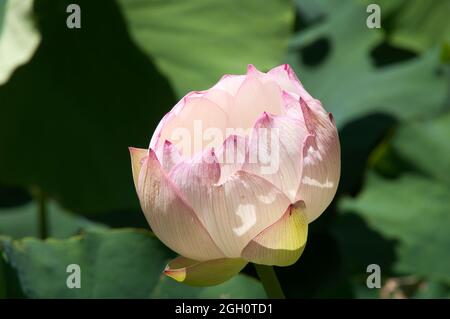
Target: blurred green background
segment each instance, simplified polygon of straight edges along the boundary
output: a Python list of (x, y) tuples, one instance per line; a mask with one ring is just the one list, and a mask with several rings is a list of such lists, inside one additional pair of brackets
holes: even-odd
[[(337, 196), (326, 212), (311, 225), (307, 248), (298, 263), (290, 267), (275, 269), (288, 298), (450, 298), (450, 72), (450, 0), (387, 0), (383, 1), (331, 0), (115, 0), (0, 0), (0, 298), (107, 298), (264, 298), (265, 294), (251, 266), (226, 284), (207, 288), (191, 288), (177, 284), (161, 276), (161, 271), (173, 254), (151, 235), (138, 204), (131, 176), (128, 146), (146, 147), (159, 120), (186, 92), (209, 88), (225, 73), (244, 73), (249, 62), (264, 71), (283, 63), (291, 64), (308, 91), (333, 113), (339, 129), (342, 149), (342, 176)], [(82, 270), (82, 289), (67, 289), (66, 265), (78, 263)], [(379, 264), (383, 280), (381, 289), (368, 289), (366, 284), (368, 264)], [(366, 25), (368, 3), (378, 3), (381, 9), (381, 29), (369, 29)], [(66, 8), (71, 3), (79, 4), (81, 11), (81, 29), (68, 29)]]

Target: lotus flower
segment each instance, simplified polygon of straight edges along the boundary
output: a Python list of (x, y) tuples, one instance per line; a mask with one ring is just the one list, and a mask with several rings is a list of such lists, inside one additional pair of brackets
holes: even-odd
[(220, 283), (234, 276), (249, 262), (266, 265), (287, 266), (297, 262), (306, 244), (308, 224), (322, 214), (334, 197), (340, 176), (340, 148), (337, 130), (332, 115), (324, 110), (320, 102), (307, 92), (288, 65), (281, 65), (264, 74), (250, 64), (246, 75), (225, 75), (211, 89), (189, 93), (162, 119), (152, 137), (149, 149), (130, 148), (134, 181), (142, 209), (155, 235), (166, 245), (180, 255), (166, 266), (165, 274), (181, 282), (193, 285), (212, 285)]

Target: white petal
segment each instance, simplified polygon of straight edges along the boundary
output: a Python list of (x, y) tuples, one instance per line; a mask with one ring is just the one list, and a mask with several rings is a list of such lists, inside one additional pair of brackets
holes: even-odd
[(293, 202), (296, 200), (297, 191), (300, 184), (302, 173), (303, 142), (308, 133), (305, 128), (302, 120), (297, 119), (286, 116), (273, 116), (265, 113), (257, 122), (250, 138), (247, 162), (243, 167), (243, 170), (251, 172), (260, 176), (267, 180), (277, 187)]
[(267, 181), (259, 177), (246, 172), (240, 171), (229, 177), (223, 185), (216, 185), (220, 177), (220, 165), (216, 162), (209, 160), (205, 161), (186, 162), (176, 165), (170, 175), (171, 180), (176, 184), (192, 207), (220, 249), (230, 258), (238, 258), (242, 250), (257, 234), (280, 218), (290, 203), (287, 197)]
[(230, 135), (224, 142), (222, 146), (216, 151), (216, 156), (220, 164), (220, 169), (221, 175), (218, 184), (222, 184), (233, 174), (237, 171), (241, 169), (244, 164), (246, 159), (247, 147), (247, 138), (243, 136), (234, 135)]
[(212, 87), (212, 89), (220, 89), (227, 92), (228, 93), (233, 96), (236, 94), (243, 81), (245, 80), (245, 75), (229, 75), (227, 74), (222, 77), (217, 84)]
[(163, 126), (157, 143), (167, 140), (177, 146), (183, 156), (188, 157), (195, 155), (210, 147), (219, 147), (225, 138), (225, 129), (227, 125), (228, 117), (221, 107), (209, 100), (203, 97), (186, 97), (184, 107), (178, 107), (176, 111), (172, 111), (171, 115), (167, 120)]
[(211, 101), (222, 108), (227, 113), (233, 104), (233, 97), (231, 94), (224, 90), (220, 89), (211, 89), (207, 91), (206, 90), (203, 97)]
[(232, 127), (245, 129), (252, 128), (257, 118), (264, 112), (278, 115), (282, 113), (282, 97), (280, 88), (274, 81), (263, 83), (254, 74), (249, 73), (236, 94), (234, 104), (230, 110), (229, 117), (229, 122)]
[(311, 95), (304, 89), (301, 83), (292, 69), (288, 64), (284, 64), (279, 66), (272, 69), (267, 73), (267, 77), (270, 78), (278, 83), (282, 89), (289, 92), (294, 93), (300, 96), (306, 100), (312, 99)]
[(294, 93), (289, 92), (285, 91), (282, 91), (282, 95), (284, 108), (286, 114), (291, 117), (293, 118), (300, 119), (303, 121), (303, 117), (301, 109), (299, 99), (300, 101), (300, 97)]
[(298, 190), (296, 198), (305, 202), (306, 206), (306, 213), (310, 222), (317, 218), (326, 209), (333, 199), (336, 192), (340, 176), (340, 146), (337, 129), (331, 115), (320, 110), (318, 111), (312, 109), (302, 101), (301, 106), (306, 126), (310, 133), (304, 142), (303, 151), (303, 159), (302, 182)]
[(149, 150), (149, 155), (145, 159), (139, 175), (138, 190), (139, 197), (143, 211), (155, 235), (167, 246), (182, 256), (200, 261), (221, 258), (225, 256), (213, 241), (211, 237), (189, 205), (185, 202), (172, 182), (168, 179), (159, 162), (153, 150)]
[(171, 142), (166, 140), (163, 145), (162, 147), (161, 147), (155, 152), (165, 172), (167, 173), (177, 164), (182, 161), (182, 157), (176, 146), (171, 143)]

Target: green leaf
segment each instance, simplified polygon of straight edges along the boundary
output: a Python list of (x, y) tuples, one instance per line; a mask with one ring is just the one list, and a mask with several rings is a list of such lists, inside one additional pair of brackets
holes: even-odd
[(339, 245), (339, 249), (342, 257), (342, 261), (345, 266), (347, 272), (351, 275), (364, 276), (364, 286), (367, 288), (365, 281), (368, 275), (366, 271), (368, 265), (375, 263), (379, 265), (382, 269), (383, 277), (392, 274), (392, 266), (396, 259), (395, 250), (395, 241), (381, 235), (377, 230), (372, 228), (361, 215), (351, 214), (340, 214), (333, 225), (332, 231)]
[[(404, 0), (379, 0), (375, 1), (371, 0), (347, 0), (338, 2), (333, 0), (294, 0), (295, 3), (302, 17), (309, 23), (324, 16), (332, 14), (341, 9), (350, 2), (358, 2), (366, 6), (370, 4), (376, 4), (380, 5), (382, 12), (382, 20), (385, 15), (389, 14), (400, 6)], [(365, 8), (361, 8), (366, 12)], [(370, 14), (366, 13), (366, 17)]]
[[(432, 50), (423, 56), (401, 63), (390, 65), (376, 69), (370, 56), (371, 50), (381, 43), (384, 38), (380, 30), (367, 28), (366, 24), (367, 14), (364, 6), (358, 5), (353, 1), (347, 1), (340, 6), (338, 10), (330, 12), (328, 16), (297, 35), (292, 40), (287, 60), (294, 68), (301, 81), (309, 92), (315, 97), (321, 100), (325, 108), (334, 114), (337, 125), (341, 128), (346, 124), (356, 119), (371, 113), (386, 113), (400, 119), (409, 119), (419, 115), (435, 113), (441, 108), (447, 90), (445, 77), (436, 75), (436, 69), (439, 63), (439, 50)], [(309, 46), (328, 43), (330, 51), (316, 64), (312, 64), (305, 60)]]
[[(25, 205), (11, 208), (0, 208), (0, 235), (6, 235), (14, 238), (31, 237), (39, 237), (37, 205), (34, 201)], [(49, 225), (49, 236), (56, 238), (65, 238), (77, 234), (82, 230), (99, 229), (105, 228), (105, 226), (98, 223), (92, 222), (82, 217), (73, 214), (64, 209), (53, 201), (49, 201), (47, 208), (47, 212)]]
[(8, 81), (11, 75), (17, 67), (27, 62), (32, 56), (41, 40), (40, 34), (35, 27), (32, 18), (32, 14), (33, 0), (2, 0), (0, 3), (0, 85)]
[(450, 0), (431, 0), (427, 1), (421, 0), (411, 0), (404, 3), (393, 21), (392, 34), (389, 41), (395, 45), (407, 48), (416, 51), (421, 52), (440, 44), (444, 41), (450, 41), (450, 21), (449, 17), (450, 7)]
[(183, 96), (188, 91), (208, 89), (224, 74), (243, 72), (247, 64), (252, 63), (262, 70), (271, 68), (281, 63), (286, 48), (289, 34), (293, 20), (293, 12), (290, 2), (286, 0), (276, 0), (265, 2), (263, 6), (260, 0), (249, 0), (245, 1), (235, 0), (148, 1), (132, 0), (119, 0), (131, 33), (136, 42), (146, 53), (155, 58), (156, 63), (171, 80), (179, 96)]
[(24, 298), (24, 295), (21, 289), (20, 284), (18, 280), (17, 275), (6, 261), (3, 255), (3, 252), (0, 246), (0, 299), (9, 298)]
[(394, 150), (405, 160), (431, 177), (437, 180), (444, 182), (450, 185), (450, 152), (449, 144), (450, 130), (450, 112), (435, 119), (427, 121), (417, 121), (400, 127), (395, 136), (392, 142)]
[(39, 22), (43, 40), (36, 53), (28, 64), (18, 70), (6, 84), (0, 87), (0, 184), (28, 187), (36, 186), (70, 210), (85, 214), (137, 209), (139, 205), (133, 184), (128, 146), (146, 147), (152, 133), (160, 119), (175, 103), (174, 95), (169, 84), (147, 57), (136, 48), (129, 37), (118, 8), (113, 1), (79, 1), (83, 16), (82, 29), (69, 29), (65, 27), (67, 15), (63, 2), (44, 0), (36, 3), (35, 13)]
[[(405, 175), (395, 180), (389, 181), (371, 174), (366, 182), (366, 186), (362, 193), (355, 199), (344, 199), (340, 204), (341, 210), (354, 212), (365, 219), (370, 227), (389, 239), (398, 241), (396, 248), (397, 260), (393, 268), (398, 272), (424, 276), (436, 280), (450, 283), (450, 259), (448, 253), (448, 247), (450, 247), (450, 239), (448, 235), (448, 229), (450, 229), (450, 216), (447, 211), (450, 204), (450, 186), (422, 177), (411, 175)], [(372, 249), (369, 245), (366, 249)]]
[[(89, 231), (82, 235), (62, 240), (51, 239), (44, 241), (31, 238), (20, 240), (2, 239), (1, 243), (8, 262), (17, 272), (25, 295), (32, 298), (133, 298), (168, 297), (173, 298), (198, 296), (205, 298), (220, 297), (247, 298), (264, 296), (264, 290), (260, 284), (242, 275), (216, 287), (200, 288), (186, 287), (166, 278), (162, 273), (167, 263), (173, 256), (150, 232), (130, 229), (103, 231)], [(70, 273), (65, 272), (69, 264), (76, 264), (80, 266), (81, 272), (81, 288), (69, 289), (65, 283)]]
[(342, 4), (335, 1), (325, 0), (295, 0), (294, 2), (299, 12), (305, 21), (309, 23), (325, 15), (330, 14), (334, 11), (338, 10)]

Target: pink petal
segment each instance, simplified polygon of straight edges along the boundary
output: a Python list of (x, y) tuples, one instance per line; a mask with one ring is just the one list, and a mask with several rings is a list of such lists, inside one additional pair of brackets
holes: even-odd
[(298, 94), (299, 96), (302, 92), (301, 88), (302, 86), (300, 82), (295, 75), (295, 74), (291, 69), (289, 65), (285, 64), (274, 68), (269, 71), (267, 75), (279, 84), (283, 90), (294, 93)]
[(273, 80), (285, 91), (296, 96), (297, 99), (300, 98), (307, 102), (310, 108), (316, 111), (324, 110), (320, 101), (312, 97), (299, 80), (293, 70), (288, 64), (285, 64), (274, 68), (267, 73), (267, 77)]
[(245, 79), (245, 75), (224, 75), (219, 81), (216, 85), (215, 85), (210, 89), (219, 89), (224, 91), (228, 93), (232, 96), (236, 95), (237, 92), (242, 83)]
[(171, 180), (176, 184), (192, 207), (218, 246), (228, 258), (238, 258), (242, 250), (259, 232), (279, 219), (290, 203), (287, 197), (267, 181), (259, 177), (243, 171), (239, 171), (229, 177), (223, 185), (217, 185), (220, 177), (220, 166), (216, 161), (209, 159), (201, 161), (183, 162), (174, 167), (170, 175)]
[(277, 187), (293, 202), (296, 200), (296, 195), (300, 184), (302, 173), (302, 168), (301, 164), (303, 155), (303, 147), (302, 143), (308, 134), (305, 128), (302, 120), (293, 118), (286, 116), (274, 116), (264, 113), (258, 120), (254, 128), (250, 139), (249, 146), (247, 163), (243, 166), (243, 170), (253, 173), (267, 180)]
[(158, 125), (151, 139), (149, 148), (155, 150), (159, 149), (157, 148), (166, 140), (160, 141), (163, 128), (167, 125), (167, 123), (174, 119), (180, 112), (185, 106), (186, 102), (187, 99), (192, 96), (198, 96), (197, 92), (190, 92), (177, 103), (171, 110), (171, 111), (166, 114), (165, 115), (158, 124)]
[(170, 172), (171, 169), (182, 160), (182, 157), (176, 146), (171, 143), (171, 142), (166, 140), (163, 145), (163, 147), (161, 147), (155, 152), (163, 168), (166, 173)]
[(206, 90), (203, 97), (211, 101), (222, 108), (225, 112), (228, 112), (233, 103), (233, 96), (229, 93), (227, 91), (220, 89), (211, 89), (207, 91)]
[(185, 202), (176, 188), (167, 177), (159, 162), (154, 151), (150, 149), (148, 157), (146, 157), (139, 175), (138, 189), (138, 193), (142, 209), (154, 233), (163, 243), (176, 252), (181, 255), (193, 259), (201, 261), (225, 257), (222, 252), (213, 241), (211, 237), (197, 217), (190, 206)]
[(175, 107), (162, 125), (160, 133), (155, 146), (157, 148), (161, 147), (160, 142), (167, 140), (175, 144), (184, 157), (190, 157), (201, 152), (209, 147), (217, 147), (221, 145), (225, 137), (225, 128), (227, 127), (228, 117), (221, 107), (206, 98), (194, 96), (195, 97), (187, 96), (184, 105), (180, 104)]
[(285, 113), (289, 116), (293, 118), (299, 119), (303, 119), (303, 117), (299, 101), (299, 96), (293, 93), (285, 91), (282, 91), (283, 105), (284, 105)]
[(229, 115), (229, 119), (231, 127), (246, 129), (253, 127), (255, 121), (261, 113), (265, 112), (275, 114), (277, 115), (282, 114), (282, 97), (280, 87), (275, 82), (271, 81), (266, 83), (262, 83), (255, 74), (249, 73), (236, 94), (234, 104), (230, 110)]
[(269, 71), (267, 75), (279, 84), (283, 90), (294, 93), (298, 95), (307, 100), (312, 99), (311, 95), (303, 88), (303, 86), (292, 69), (288, 64), (284, 64), (274, 68)]
[(337, 129), (334, 122), (330, 116), (321, 110), (317, 111), (312, 109), (305, 103), (301, 101), (301, 106), (306, 126), (310, 134), (304, 141), (303, 150), (303, 160), (302, 181), (297, 193), (296, 198), (304, 201), (306, 205), (306, 213), (310, 222), (317, 218), (328, 206), (331, 202), (336, 192), (340, 176), (340, 146)]
[(266, 76), (266, 74), (258, 70), (253, 64), (249, 64), (247, 67), (247, 74), (248, 76), (252, 76), (256, 77), (260, 80), (263, 80)]
[(233, 174), (237, 171), (241, 169), (244, 164), (246, 159), (247, 147), (247, 138), (243, 136), (234, 135), (230, 135), (224, 142), (222, 146), (216, 151), (216, 155), (220, 164), (220, 169), (221, 175), (218, 184), (222, 184)]

